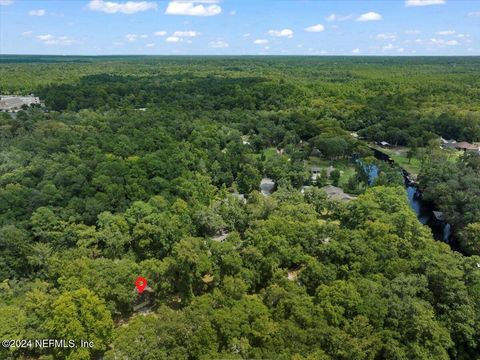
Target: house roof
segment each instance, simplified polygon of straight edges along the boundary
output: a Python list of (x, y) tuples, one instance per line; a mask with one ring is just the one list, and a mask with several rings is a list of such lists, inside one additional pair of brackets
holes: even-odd
[(212, 237), (213, 242), (214, 241), (221, 242), (225, 240), (228, 236), (229, 235), (229, 231), (225, 229), (215, 234), (216, 235)]
[(275, 183), (272, 179), (268, 178), (262, 178), (260, 185), (260, 189), (262, 194), (265, 196), (270, 196), (273, 191), (275, 187)]
[(340, 188), (336, 187), (332, 185), (328, 185), (321, 188), (323, 190), (327, 193), (328, 198), (335, 200), (345, 201), (349, 201), (354, 199), (356, 198), (346, 193)]
[(475, 150), (479, 149), (478, 145), (472, 144), (468, 142), (460, 142), (456, 144), (455, 147), (461, 149)]

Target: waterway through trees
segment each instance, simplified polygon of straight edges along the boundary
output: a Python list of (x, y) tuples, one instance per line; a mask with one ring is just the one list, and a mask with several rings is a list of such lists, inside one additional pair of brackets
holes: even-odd
[[(446, 222), (441, 216), (441, 213), (435, 210), (435, 205), (422, 199), (422, 193), (415, 182), (412, 181), (412, 177), (406, 171), (402, 169), (405, 185), (410, 206), (421, 223), (430, 227), (436, 240), (443, 241), (449, 244), (453, 250), (460, 251), (458, 242), (453, 233), (451, 225)], [(369, 184), (372, 184), (378, 176), (379, 172), (379, 167), (373, 164), (368, 167)], [(387, 162), (394, 165), (394, 161), (386, 154), (378, 150), (373, 148), (375, 158), (379, 160)]]

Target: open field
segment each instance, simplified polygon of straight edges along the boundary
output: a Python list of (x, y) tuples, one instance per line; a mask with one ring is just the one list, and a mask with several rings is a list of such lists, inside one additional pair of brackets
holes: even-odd
[[(410, 174), (415, 177), (417, 177), (422, 167), (422, 159), (416, 154), (410, 160), (407, 155), (409, 148), (407, 147), (400, 147), (384, 148), (377, 146), (373, 145), (371, 146), (390, 156), (395, 162), (398, 165), (405, 170)], [(452, 149), (442, 150), (443, 154), (447, 154), (447, 158), (449, 162), (455, 163), (462, 156), (463, 152), (458, 150)], [(420, 153), (424, 150), (419, 148), (418, 153)]]

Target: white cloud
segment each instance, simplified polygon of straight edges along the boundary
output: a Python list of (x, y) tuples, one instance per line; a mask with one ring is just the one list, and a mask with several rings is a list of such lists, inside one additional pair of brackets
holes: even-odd
[(232, 10), (228, 13), (230, 14), (228, 15), (235, 16), (237, 12), (235, 11), (237, 10)]
[(333, 13), (331, 14), (325, 18), (327, 22), (340, 21), (344, 21), (351, 20), (354, 16), (350, 14), (351, 15), (338, 15)]
[(125, 37), (126, 41), (130, 42), (134, 42), (138, 39), (138, 35), (134, 34), (126, 34)]
[(268, 40), (264, 39), (257, 39), (252, 42), (257, 45), (261, 45), (268, 44)]
[(41, 41), (46, 41), (50, 40), (54, 38), (54, 36), (50, 34), (45, 34), (47, 35), (38, 35), (37, 38), (38, 39)]
[(195, 37), (199, 35), (200, 34), (194, 31), (175, 31), (173, 34), (174, 37)]
[(382, 50), (385, 51), (395, 51), (399, 53), (402, 53), (406, 50), (402, 47), (396, 46), (390, 43), (389, 44), (382, 47)]
[(353, 48), (351, 52), (354, 54), (359, 54), (360, 53), (360, 49), (359, 48), (355, 48), (354, 50)]
[(336, 14), (332, 14), (334, 13), (331, 14), (325, 18), (326, 20), (330, 22), (335, 21), (337, 17)]
[(47, 34), (43, 35), (39, 35), (35, 37), (44, 44), (47, 45), (71, 45), (74, 41), (74, 40), (66, 36), (61, 36), (57, 37), (50, 34)]
[(28, 13), (28, 15), (33, 16), (38, 16), (40, 17), (45, 15), (46, 11), (43, 9), (38, 9), (34, 10), (30, 10)]
[(250, 33), (246, 33), (241, 36), (245, 37), (249, 37), (252, 35)]
[(146, 47), (151, 48), (155, 46), (155, 43), (149, 43), (145, 45)]
[(217, 4), (221, 2), (223, 0), (171, 0), (171, 2), (189, 3), (206, 4)]
[(158, 31), (153, 34), (156, 36), (162, 37), (160, 36), (164, 36), (168, 33), (165, 31)]
[(22, 35), (25, 36), (29, 36), (33, 34), (33, 31), (29, 30), (29, 31), (22, 32)]
[(11, 0), (0, 0), (0, 6), (8, 6), (14, 3), (13, 2), (12, 0)]
[(208, 44), (209, 47), (212, 48), (228, 48), (229, 46), (230, 45), (226, 42), (222, 40), (218, 40), (220, 41), (213, 41)]
[(174, 43), (181, 42), (182, 40), (182, 39), (176, 36), (170, 36), (168, 37), (167, 37), (165, 41), (169, 43)]
[(280, 30), (269, 30), (268, 33), (270, 36), (279, 37), (285, 37), (292, 38), (293, 36), (293, 31), (290, 29), (284, 29)]
[(378, 13), (374, 12), (367, 12), (357, 17), (356, 21), (364, 22), (373, 21), (377, 21), (382, 20), (382, 15)]
[[(218, 15), (222, 12), (222, 8), (215, 3), (219, 2), (215, 0), (201, 0), (199, 1), (179, 0), (169, 2), (164, 14), (171, 15), (177, 15), (200, 16), (213, 16)], [(206, 5), (201, 4), (205, 3)]]
[(317, 25), (313, 25), (304, 29), (307, 32), (322, 32), (326, 29), (325, 28), (322, 24), (315, 24)]
[(144, 34), (140, 35), (140, 38), (144, 38), (142, 39), (148, 38), (148, 35)]
[(405, 6), (408, 7), (417, 7), (424, 6), (437, 5), (441, 5), (446, 3), (446, 0), (406, 0), (405, 2)]
[(385, 33), (381, 33), (376, 35), (376, 39), (381, 40), (386, 40), (395, 41), (396, 39), (396, 35), (394, 34)]
[(442, 36), (445, 36), (452, 35), (456, 34), (456, 31), (454, 30), (442, 30), (444, 31), (439, 31), (435, 34)]
[(337, 17), (337, 15), (333, 14), (328, 15), (325, 19), (325, 20), (330, 21), (335, 21)]
[(110, 14), (118, 13), (129, 14), (134, 14), (134, 13), (157, 9), (157, 5), (155, 2), (143, 1), (128, 1), (124, 3), (120, 3), (111, 1), (97, 0), (91, 0), (88, 5), (88, 9), (92, 11), (99, 11)]
[(477, 12), (469, 12), (467, 15), (467, 16), (472, 17), (480, 17), (480, 11), (475, 11)]
[(433, 45), (444, 46), (455, 46), (459, 44), (457, 40), (449, 40), (447, 41), (443, 39), (432, 38), (429, 40), (429, 44)]

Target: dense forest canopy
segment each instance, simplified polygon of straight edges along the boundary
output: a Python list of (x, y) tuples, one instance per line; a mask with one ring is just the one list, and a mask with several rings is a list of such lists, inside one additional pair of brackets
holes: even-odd
[[(394, 144), (426, 143), (436, 134), (457, 140), (480, 141), (480, 120), (478, 112), (479, 89), (477, 85), (480, 62), (476, 57), (416, 57), (412, 58), (356, 57), (352, 58), (338, 57), (232, 57), (36, 57), (34, 65), (22, 62), (33, 60), (28, 57), (1, 56), (0, 92), (18, 93), (36, 91), (56, 110), (77, 110), (85, 108), (101, 108), (158, 105), (169, 101), (180, 106), (193, 105), (195, 110), (217, 108), (252, 110), (307, 107), (340, 120), (349, 130), (358, 130), (369, 139), (384, 140)], [(192, 98), (174, 99), (187, 90)], [(211, 95), (220, 96), (224, 90), (226, 97), (213, 99)], [(176, 94), (172, 90), (172, 86), (178, 90)], [(253, 86), (250, 92), (244, 89)]]
[[(439, 150), (438, 137), (480, 142), (480, 58), (284, 57), (62, 57), (0, 56), (0, 94), (37, 94), (44, 103), (12, 114), (0, 112), (0, 334), (2, 339), (69, 339), (93, 341), (94, 348), (1, 348), (1, 358), (84, 359), (245, 359), (250, 358), (307, 359), (477, 359), (480, 352), (480, 156), (466, 153), (453, 163)], [(430, 229), (420, 223), (409, 206), (399, 169), (380, 163), (377, 181), (369, 181), (367, 168), (375, 163), (367, 143), (377, 140), (408, 146), (423, 158), (419, 179), (425, 198), (437, 204), (457, 230), (468, 257), (433, 239)], [(348, 202), (332, 200), (321, 188), (326, 184), (338, 186), (358, 197)], [(147, 278), (150, 291), (142, 298), (133, 285), (138, 275)], [(261, 194), (259, 184), (265, 176), (276, 182), (272, 196)], [(313, 182), (309, 167), (317, 163), (328, 165)], [(137, 305), (146, 299), (148, 308), (139, 312)]]

